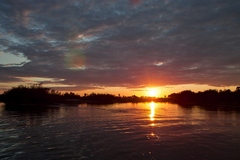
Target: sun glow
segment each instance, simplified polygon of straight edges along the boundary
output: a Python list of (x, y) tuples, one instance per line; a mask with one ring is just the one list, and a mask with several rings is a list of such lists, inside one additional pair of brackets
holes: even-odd
[(151, 97), (157, 97), (159, 93), (159, 90), (155, 88), (148, 88), (147, 91), (147, 95)]

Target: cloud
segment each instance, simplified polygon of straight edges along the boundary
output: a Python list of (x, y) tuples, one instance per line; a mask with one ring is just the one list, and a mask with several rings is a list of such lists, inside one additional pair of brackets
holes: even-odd
[(147, 1), (141, 0), (136, 1), (130, 0), (105, 0), (101, 1), (94, 0), (90, 1), (64, 0), (48, 1), (32, 0), (26, 1), (2, 0), (0, 4), (0, 51), (6, 56), (15, 56), (7, 61), (0, 60), (0, 78), (2, 82), (15, 82), (17, 77), (35, 77), (65, 79), (60, 84), (65, 85), (74, 85), (75, 89), (98, 88), (102, 88), (107, 86), (132, 88), (153, 85), (195, 84), (222, 85), (239, 85), (240, 71), (239, 36), (240, 20), (240, 3), (236, 0), (231, 1), (197, 0), (151, 0)]
[(10, 52), (4, 52), (0, 51), (0, 67), (20, 67), (29, 62), (31, 61), (27, 59), (28, 58), (24, 56), (23, 53), (18, 53), (14, 52), (8, 53)]

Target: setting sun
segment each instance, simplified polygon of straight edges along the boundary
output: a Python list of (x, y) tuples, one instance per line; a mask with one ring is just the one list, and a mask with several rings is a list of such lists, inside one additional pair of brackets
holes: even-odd
[(154, 88), (151, 88), (147, 89), (147, 95), (151, 97), (157, 97), (159, 92), (158, 89)]

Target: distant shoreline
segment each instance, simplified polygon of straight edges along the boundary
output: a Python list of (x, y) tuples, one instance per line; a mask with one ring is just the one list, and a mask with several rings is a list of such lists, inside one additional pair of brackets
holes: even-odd
[(150, 97), (143, 96), (139, 97), (135, 95), (131, 96), (117, 96), (109, 94), (100, 94), (92, 93), (88, 95), (81, 96), (77, 94), (67, 92), (63, 94), (59, 92), (49, 88), (42, 87), (41, 84), (36, 84), (29, 86), (24, 86), (20, 85), (9, 90), (0, 95), (0, 102), (4, 102), (6, 106), (21, 106), (30, 106), (35, 108), (48, 105), (58, 105), (60, 104), (72, 106), (80, 104), (103, 104), (126, 103), (130, 103), (155, 102), (166, 102), (178, 104), (182, 106), (192, 106), (196, 105), (209, 107), (214, 106), (220, 106), (222, 107), (233, 106), (240, 109), (240, 90), (238, 86), (236, 91), (224, 90), (216, 91), (218, 90), (207, 90), (203, 92), (198, 92), (196, 93), (189, 90), (186, 90), (179, 93), (173, 93), (168, 96), (164, 98)]

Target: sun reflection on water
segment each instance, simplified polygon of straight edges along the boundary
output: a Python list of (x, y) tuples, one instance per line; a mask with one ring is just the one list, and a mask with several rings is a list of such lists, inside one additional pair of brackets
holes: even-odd
[(159, 139), (160, 137), (155, 133), (154, 128), (156, 127), (154, 122), (155, 120), (155, 115), (156, 103), (154, 102), (150, 102), (152, 103), (149, 103), (150, 108), (150, 112), (149, 116), (150, 124), (151, 128), (150, 126), (151, 129), (150, 132), (147, 136), (148, 139)]
[[(153, 102), (151, 102), (150, 105), (151, 112), (149, 116), (151, 121), (154, 121), (155, 111), (155, 103)], [(153, 125), (154, 127), (154, 123), (152, 123)]]

